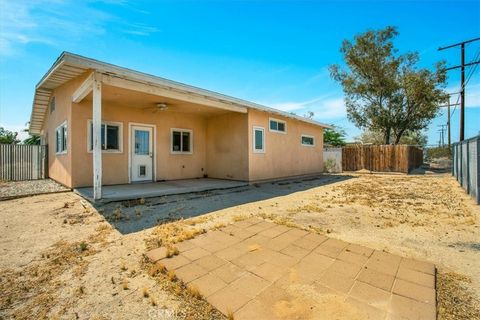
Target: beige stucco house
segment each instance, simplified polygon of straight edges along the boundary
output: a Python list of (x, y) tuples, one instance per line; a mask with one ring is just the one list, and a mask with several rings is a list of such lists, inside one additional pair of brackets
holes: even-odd
[(102, 197), (102, 185), (126, 184), (139, 182), (208, 177), (252, 182), (292, 176), (315, 174), (323, 171), (323, 129), (328, 126), (309, 119), (250, 102), (73, 54), (64, 51), (36, 86), (29, 129), (31, 134), (40, 135), (44, 144), (49, 144), (49, 177), (71, 188), (93, 186), (95, 200)]

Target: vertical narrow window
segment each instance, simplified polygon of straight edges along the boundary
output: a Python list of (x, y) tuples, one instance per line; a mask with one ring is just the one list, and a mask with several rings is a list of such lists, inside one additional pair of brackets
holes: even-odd
[(52, 97), (50, 101), (49, 106), (50, 113), (52, 113), (55, 109), (55, 97)]
[(67, 122), (65, 122), (58, 127), (57, 127), (55, 132), (56, 146), (56, 153), (59, 154), (63, 154), (67, 152), (67, 133), (68, 131), (67, 126)]
[(185, 129), (172, 129), (171, 132), (172, 137), (171, 140), (171, 152), (177, 154), (184, 153), (188, 154), (192, 153), (192, 145), (193, 141), (192, 137), (193, 133), (191, 130)]
[(265, 145), (264, 128), (260, 127), (254, 127), (253, 130), (253, 140), (254, 152), (257, 153), (264, 153), (265, 151)]

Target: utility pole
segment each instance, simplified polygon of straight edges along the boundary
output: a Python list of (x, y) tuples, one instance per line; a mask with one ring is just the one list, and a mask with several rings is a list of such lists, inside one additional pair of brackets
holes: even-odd
[(437, 125), (442, 128), (439, 130), (440, 134), (440, 139), (442, 148), (444, 145), (445, 147), (445, 130), (447, 126), (448, 125)]
[(461, 76), (460, 107), (460, 141), (464, 141), (464, 133), (465, 111), (465, 67), (473, 65), (480, 63), (480, 61), (474, 61), (465, 65), (465, 44), (480, 40), (480, 37), (461, 42), (451, 45), (445, 47), (441, 47), (438, 49), (439, 51), (459, 46), (461, 47), (461, 63), (459, 66), (451, 67), (444, 70), (450, 70), (454, 69), (461, 68)]
[(447, 119), (448, 137), (448, 147), (450, 150), (451, 146), (451, 133), (450, 116), (450, 97), (448, 100), (447, 111), (448, 115)]

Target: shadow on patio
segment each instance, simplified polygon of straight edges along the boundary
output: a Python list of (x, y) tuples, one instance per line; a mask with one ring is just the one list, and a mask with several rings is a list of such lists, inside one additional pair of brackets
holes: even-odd
[(123, 234), (128, 234), (150, 228), (160, 223), (198, 216), (227, 208), (286, 195), (346, 180), (353, 177), (349, 175), (325, 175), (297, 178), (275, 182), (269, 182), (224, 189), (181, 194), (169, 195), (139, 200), (130, 200), (106, 203), (93, 203), (97, 210), (118, 230)]

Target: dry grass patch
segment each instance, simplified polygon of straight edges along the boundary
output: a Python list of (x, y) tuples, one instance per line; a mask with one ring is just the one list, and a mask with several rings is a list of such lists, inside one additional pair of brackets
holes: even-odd
[(176, 297), (180, 304), (178, 310), (181, 310), (184, 319), (207, 320), (216, 320), (225, 319), (225, 316), (211, 306), (202, 296), (196, 287), (188, 286), (179, 279), (178, 279), (173, 270), (167, 271), (164, 266), (158, 263), (152, 264), (145, 258), (143, 262), (144, 268), (149, 271), (149, 275), (155, 279), (157, 284), (161, 289), (170, 293)]
[(437, 273), (437, 302), (438, 320), (476, 320), (480, 319), (480, 307), (479, 302), (475, 297), (472, 292), (469, 291), (466, 286), (471, 281), (468, 277), (452, 272), (445, 273)]
[[(67, 299), (57, 300), (60, 289), (65, 285), (56, 278), (74, 267), (78, 268), (72, 274), (79, 276), (84, 274), (88, 267), (87, 256), (95, 254), (96, 250), (90, 246), (82, 250), (81, 247), (82, 242), (76, 242), (72, 243), (64, 241), (60, 241), (44, 252), (39, 260), (33, 262), (20, 271), (10, 269), (0, 270), (0, 280), (0, 304), (2, 307), (2, 312), (13, 308), (11, 315), (16, 319), (46, 319), (52, 316), (50, 313), (55, 306), (60, 310), (64, 310), (73, 302)], [(84, 288), (80, 287), (76, 293), (80, 295), (84, 293)]]
[(145, 240), (147, 249), (150, 250), (163, 246), (170, 247), (174, 244), (187, 240), (191, 239), (198, 235), (206, 232), (206, 229), (191, 226), (189, 223), (182, 220), (178, 221), (159, 225), (154, 228), (149, 237)]

